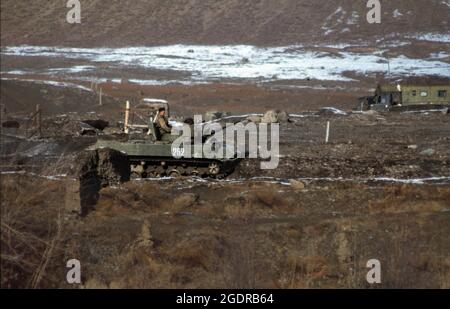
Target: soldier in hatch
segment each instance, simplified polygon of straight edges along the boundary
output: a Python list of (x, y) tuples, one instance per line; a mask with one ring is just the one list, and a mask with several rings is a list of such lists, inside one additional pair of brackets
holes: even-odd
[(179, 134), (173, 135), (172, 134), (172, 127), (169, 123), (168, 119), (166, 116), (166, 110), (163, 108), (159, 108), (157, 116), (155, 117), (154, 124), (157, 137), (157, 141), (158, 140), (166, 142), (172, 142), (176, 140), (179, 136)]
[(166, 134), (171, 134), (172, 128), (172, 127), (169, 123), (167, 118), (165, 114), (166, 113), (165, 108), (159, 108), (158, 113), (156, 117), (154, 122), (159, 134), (159, 136), (162, 136)]

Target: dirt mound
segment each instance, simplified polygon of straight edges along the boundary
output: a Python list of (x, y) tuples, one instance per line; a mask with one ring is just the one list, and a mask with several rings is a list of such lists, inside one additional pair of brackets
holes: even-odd
[(130, 164), (127, 156), (121, 152), (109, 149), (100, 149), (96, 151), (98, 155), (98, 161), (97, 170), (102, 179), (102, 185), (109, 185), (130, 180)]
[(73, 172), (79, 180), (80, 208), (80, 215), (87, 215), (95, 206), (99, 197), (99, 192), (102, 187), (119, 184), (130, 180), (130, 163), (128, 157), (124, 154), (115, 150), (107, 149), (100, 149), (92, 151), (86, 151), (80, 154), (76, 160), (77, 165)]
[(76, 159), (77, 165), (74, 170), (74, 174), (81, 179), (88, 178), (94, 175), (99, 181), (101, 187), (113, 185), (131, 180), (130, 179), (130, 164), (127, 156), (119, 151), (106, 148), (90, 151), (86, 151), (80, 154), (78, 158)]

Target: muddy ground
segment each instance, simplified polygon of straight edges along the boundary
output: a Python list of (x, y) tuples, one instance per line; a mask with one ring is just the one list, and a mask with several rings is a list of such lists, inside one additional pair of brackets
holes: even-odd
[[(326, 92), (300, 89), (285, 91), (248, 85), (166, 86), (136, 88), (132, 85), (105, 86), (104, 105), (98, 106), (98, 94), (76, 89), (25, 82), (2, 80), (2, 120), (18, 121), (20, 128), (2, 128), (1, 191), (2, 244), (1, 263), (1, 287), (170, 288), (358, 288), (370, 287), (397, 288), (450, 288), (450, 136), (450, 115), (439, 112), (391, 114), (373, 113), (351, 113), (351, 108), (359, 94), (350, 92)], [(245, 160), (230, 177), (222, 181), (196, 178), (136, 180), (102, 189), (94, 210), (82, 217), (71, 211), (73, 196), (69, 171), (77, 164), (75, 159), (79, 152), (95, 143), (97, 136), (79, 136), (79, 120), (104, 119), (112, 124), (103, 134), (113, 133), (116, 123), (122, 119), (124, 97), (137, 99), (147, 95), (169, 99), (175, 117), (186, 117), (212, 109), (231, 111), (235, 114), (258, 113), (276, 107), (291, 113), (291, 122), (281, 124), (280, 163), (276, 170), (260, 170), (258, 160)], [(43, 107), (43, 137), (26, 138), (26, 119), (37, 102)], [(66, 262), (74, 257), (82, 262), (82, 285), (73, 286), (66, 284)], [(366, 280), (366, 262), (376, 258), (382, 263), (382, 285), (369, 286)], [(346, 115), (316, 113), (319, 108), (332, 104), (347, 111)], [(331, 122), (330, 143), (324, 143), (326, 122)], [(315, 98), (315, 102), (297, 103), (295, 98)]]

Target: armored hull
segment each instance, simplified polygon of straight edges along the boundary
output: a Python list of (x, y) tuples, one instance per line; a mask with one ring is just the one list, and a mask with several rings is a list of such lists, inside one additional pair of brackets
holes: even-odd
[(159, 141), (152, 141), (144, 139), (140, 140), (135, 140), (122, 141), (112, 140), (98, 140), (94, 148), (108, 148), (120, 151), (128, 156), (131, 166), (132, 178), (142, 178), (191, 176), (223, 178), (231, 174), (239, 163), (240, 159), (236, 158), (228, 159), (212, 159), (204, 158), (194, 152), (195, 147), (191, 146), (192, 152), (188, 155), (183, 148), (173, 148), (172, 143)]

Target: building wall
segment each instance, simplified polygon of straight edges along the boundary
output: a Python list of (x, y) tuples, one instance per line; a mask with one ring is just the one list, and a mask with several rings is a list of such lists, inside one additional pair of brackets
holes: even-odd
[[(422, 104), (434, 104), (445, 103), (450, 104), (450, 86), (402, 86), (402, 97), (403, 105)], [(439, 96), (439, 91), (446, 91), (445, 96)]]

